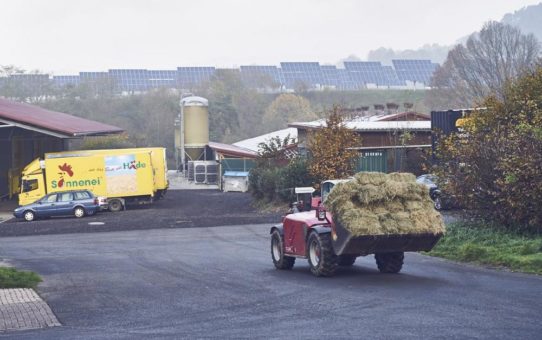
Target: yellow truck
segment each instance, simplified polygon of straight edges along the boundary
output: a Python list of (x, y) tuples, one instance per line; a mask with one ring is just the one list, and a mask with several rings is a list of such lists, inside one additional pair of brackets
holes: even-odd
[(167, 171), (164, 148), (136, 148), (130, 149), (95, 150), (70, 151), (44, 154), (44, 160), (36, 159), (24, 168), (21, 175), (21, 191), (19, 195), (19, 204), (24, 205), (35, 201), (48, 193), (77, 189), (88, 189), (98, 196), (104, 196), (108, 198), (109, 207), (110, 211), (119, 211), (131, 204), (150, 203), (164, 194), (167, 189)]

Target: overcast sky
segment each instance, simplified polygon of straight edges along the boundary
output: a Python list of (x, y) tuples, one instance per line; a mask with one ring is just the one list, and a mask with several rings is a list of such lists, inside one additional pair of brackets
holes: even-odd
[(397, 49), (413, 49), (427, 43), (452, 44), (458, 39), (479, 29), (487, 20), (501, 20), (504, 14), (541, 1), (539, 0), (357, 0), (191, 0), (2, 0), (0, 4), (0, 65), (16, 65), (28, 70), (36, 69), (55, 74), (76, 74), (80, 71), (104, 71), (110, 68), (174, 69), (178, 66), (192, 66), (211, 65), (222, 67), (233, 67), (250, 64), (277, 64), (281, 61), (319, 61), (323, 63), (335, 63), (351, 54), (366, 58), (368, 52), (381, 46)]

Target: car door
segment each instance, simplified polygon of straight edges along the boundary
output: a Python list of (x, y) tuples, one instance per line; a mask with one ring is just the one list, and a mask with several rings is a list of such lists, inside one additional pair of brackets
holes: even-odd
[(72, 209), (74, 204), (73, 199), (73, 193), (69, 192), (62, 192), (64, 193), (59, 193), (58, 195), (55, 212), (56, 215), (69, 215), (72, 213)]
[(36, 206), (35, 210), (38, 216), (43, 217), (53, 216), (54, 215), (54, 211), (56, 208), (57, 195), (56, 193), (54, 194), (50, 194), (41, 199)]

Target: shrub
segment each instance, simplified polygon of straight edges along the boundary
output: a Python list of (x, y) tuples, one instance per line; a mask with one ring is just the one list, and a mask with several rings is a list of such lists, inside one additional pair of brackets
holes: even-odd
[(542, 139), (542, 67), (538, 67), (536, 71), (526, 75), (505, 88), (503, 100), (493, 96), (486, 98), (482, 104), (486, 109), (472, 113), (461, 134), (454, 134), (442, 139), (437, 148), (437, 152), (440, 162), (435, 171), (442, 180), (445, 190), (455, 195), (460, 202), (487, 220), (492, 220), (511, 229), (526, 230), (542, 232)]

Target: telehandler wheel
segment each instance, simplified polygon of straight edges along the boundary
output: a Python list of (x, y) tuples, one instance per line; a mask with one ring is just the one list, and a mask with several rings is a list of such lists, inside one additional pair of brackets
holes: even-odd
[(271, 236), (271, 253), (272, 259), (274, 264), (277, 269), (286, 270), (292, 269), (294, 265), (295, 261), (295, 257), (284, 256), (284, 246), (283, 239), (278, 230), (274, 230)]
[(338, 258), (338, 264), (341, 266), (351, 266), (355, 263), (356, 259), (356, 256), (350, 255), (340, 255)]
[(395, 252), (391, 253), (379, 253), (375, 254), (375, 257), (378, 268), (381, 273), (398, 273), (402, 268), (404, 257), (404, 252)]
[(330, 233), (319, 234), (313, 231), (309, 236), (307, 243), (307, 255), (311, 272), (316, 276), (322, 276), (326, 277), (333, 276), (338, 266), (338, 257), (333, 251)]

